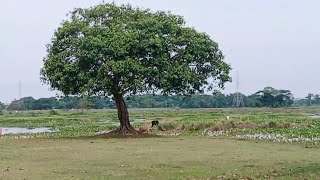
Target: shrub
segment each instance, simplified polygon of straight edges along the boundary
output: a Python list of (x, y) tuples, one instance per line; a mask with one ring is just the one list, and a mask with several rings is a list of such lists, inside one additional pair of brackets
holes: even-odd
[(59, 115), (59, 113), (58, 112), (54, 110), (50, 110), (49, 113), (51, 115)]
[(268, 128), (276, 128), (277, 127), (277, 123), (273, 121), (272, 121), (268, 123)]

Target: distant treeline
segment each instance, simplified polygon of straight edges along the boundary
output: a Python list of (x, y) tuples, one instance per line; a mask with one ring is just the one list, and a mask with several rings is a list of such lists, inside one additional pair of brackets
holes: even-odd
[[(247, 96), (235, 93), (226, 95), (221, 93), (217, 93), (213, 95), (203, 95), (181, 96), (175, 95), (171, 96), (155, 95), (148, 94), (127, 96), (125, 100), (129, 108), (177, 108), (175, 107), (184, 108), (227, 108), (240, 106), (245, 107), (286, 107), (293, 106), (315, 105), (320, 104), (320, 100), (319, 95), (314, 95), (310, 94), (304, 99), (294, 101), (293, 96), (289, 90), (278, 90), (271, 87), (267, 87), (251, 95)], [(6, 106), (2, 103), (0, 103), (0, 109), (15, 110), (34, 110), (57, 109), (96, 109), (115, 108), (115, 102), (110, 98), (97, 98), (99, 97), (89, 98), (72, 97), (54, 98), (56, 97), (35, 99), (31, 97), (26, 97), (21, 99), (12, 101), (10, 105)]]

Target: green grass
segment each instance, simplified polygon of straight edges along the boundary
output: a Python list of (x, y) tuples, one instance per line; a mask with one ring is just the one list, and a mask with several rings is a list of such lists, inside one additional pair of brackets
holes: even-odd
[[(0, 179), (250, 179), (320, 179), (320, 150), (319, 145), (305, 143), (297, 144), (275, 143), (255, 140), (249, 141), (236, 140), (229, 137), (238, 134), (277, 133), (291, 138), (298, 137), (320, 137), (320, 119), (314, 119), (307, 117), (320, 112), (320, 108), (282, 109), (256, 108), (245, 108), (241, 109), (130, 109), (130, 119), (145, 119), (145, 124), (157, 119), (165, 130), (162, 134), (184, 133), (178, 137), (166, 136), (159, 138), (123, 139), (102, 139), (90, 137), (101, 131), (115, 129), (111, 122), (117, 122), (117, 115), (116, 110), (92, 110), (81, 112), (55, 111), (28, 111), (16, 113), (4, 112), (0, 117), (0, 127), (49, 127), (60, 130), (55, 133), (42, 133), (35, 136), (40, 138), (22, 139), (11, 139), (11, 136), (4, 136), (0, 141)], [(203, 136), (203, 130), (227, 131), (228, 137), (209, 138), (208, 135)], [(229, 115), (230, 121), (224, 118)], [(136, 128), (141, 124), (133, 124)], [(79, 138), (87, 135), (89, 138)]]
[[(307, 116), (320, 112), (320, 108), (289, 108), (283, 109), (261, 108), (244, 108), (236, 109), (146, 109), (130, 109), (130, 119), (145, 119), (146, 123), (155, 120), (159, 120), (163, 127), (167, 130), (173, 130), (177, 128), (183, 129), (184, 134), (200, 134), (204, 129), (221, 130), (232, 130), (232, 134), (247, 133), (251, 134), (258, 133), (277, 133), (285, 135), (289, 137), (304, 137), (309, 138), (316, 137), (320, 137), (320, 120), (310, 118)], [(6, 112), (0, 116), (0, 126), (35, 127), (49, 127), (60, 130), (56, 133), (46, 134), (40, 134), (36, 136), (72, 137), (93, 135), (104, 130), (111, 130), (116, 128), (116, 126), (106, 122), (117, 122), (117, 114), (115, 109), (107, 110), (91, 110), (82, 112), (54, 111), (28, 111), (16, 113), (11, 113)], [(246, 130), (239, 128), (241, 126), (247, 126)], [(226, 121), (225, 118), (229, 114), (230, 120)], [(133, 125), (137, 128), (139, 124)], [(253, 129), (247, 127), (257, 127)]]
[(243, 178), (262, 179), (315, 179), (320, 178), (320, 149), (312, 148), (306, 148), (296, 145), (279, 144), (275, 145), (265, 142), (243, 141), (194, 137), (176, 138), (169, 138), (116, 139), (16, 139), (4, 139), (0, 141), (1, 152), (0, 157), (0, 179), (189, 179), (239, 179)]

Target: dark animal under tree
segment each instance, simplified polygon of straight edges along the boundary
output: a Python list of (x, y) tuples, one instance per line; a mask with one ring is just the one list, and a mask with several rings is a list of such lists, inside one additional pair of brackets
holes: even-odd
[(159, 126), (159, 121), (155, 120), (150, 123), (152, 124), (151, 127), (158, 126)]

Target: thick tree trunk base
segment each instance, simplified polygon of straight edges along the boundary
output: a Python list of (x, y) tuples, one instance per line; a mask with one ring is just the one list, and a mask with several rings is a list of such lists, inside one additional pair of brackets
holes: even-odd
[(126, 126), (119, 127), (119, 128), (108, 133), (109, 134), (124, 135), (135, 135), (140, 134), (140, 132), (136, 130), (130, 125)]
[(97, 135), (94, 137), (103, 138), (148, 138), (161, 137), (158, 135), (145, 133), (141, 133), (133, 128), (134, 127), (129, 128), (127, 127), (123, 128), (119, 127), (119, 128), (110, 132), (109, 132), (102, 134)]
[(119, 94), (114, 94), (114, 100), (115, 98), (118, 113), (118, 117), (120, 122), (120, 127), (117, 129), (113, 131), (103, 134), (98, 135), (99, 137), (110, 138), (117, 138), (136, 137), (149, 137), (153, 136), (154, 138), (154, 135), (143, 134), (136, 130), (130, 125), (129, 116), (128, 110), (125, 102), (123, 98), (123, 95), (118, 93)]

